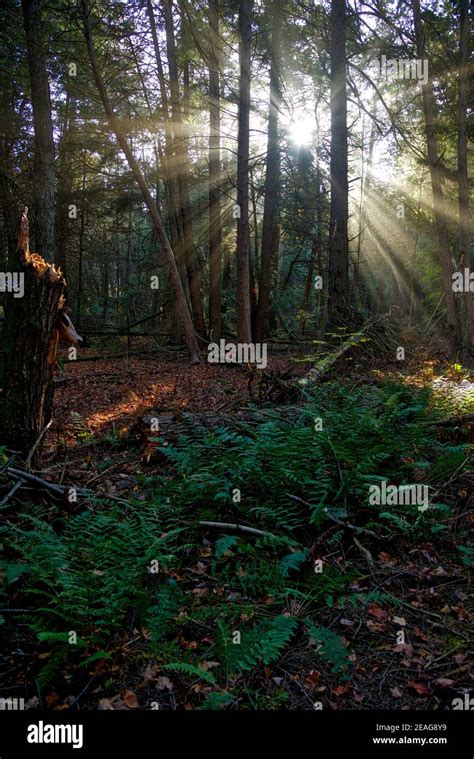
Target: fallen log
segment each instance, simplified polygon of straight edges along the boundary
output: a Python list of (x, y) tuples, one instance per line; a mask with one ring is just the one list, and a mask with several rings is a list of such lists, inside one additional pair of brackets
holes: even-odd
[(343, 355), (360, 342), (365, 335), (365, 328), (359, 332), (351, 335), (344, 343), (335, 350), (322, 358), (308, 373), (306, 376), (298, 381), (298, 385), (303, 386), (317, 382), (330, 370)]
[[(391, 314), (387, 313), (378, 318), (367, 323), (357, 332), (349, 335), (347, 339), (339, 346), (316, 363), (304, 378), (300, 379), (297, 384), (301, 387), (305, 387), (318, 381), (333, 368), (339, 359), (350, 350), (358, 345), (370, 332), (374, 326), (387, 318)], [(370, 340), (380, 343), (380, 339), (379, 335), (370, 334)], [(385, 336), (385, 342), (392, 342), (387, 333)]]

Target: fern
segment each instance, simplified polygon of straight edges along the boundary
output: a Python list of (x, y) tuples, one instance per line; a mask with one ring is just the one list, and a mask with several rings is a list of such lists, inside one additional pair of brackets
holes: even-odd
[(283, 557), (280, 561), (280, 567), (284, 576), (287, 577), (290, 571), (293, 570), (298, 571), (303, 563), (306, 561), (308, 555), (308, 551), (297, 551), (289, 554)]
[(150, 631), (150, 635), (152, 644), (156, 645), (163, 639), (166, 634), (175, 624), (174, 618), (178, 615), (180, 607), (183, 602), (183, 597), (181, 591), (172, 584), (168, 584), (161, 588), (158, 598), (158, 603), (149, 608), (147, 618), (147, 625)]
[(221, 643), (224, 648), (224, 655), (227, 661), (228, 667), (231, 671), (248, 671), (261, 662), (266, 665), (270, 664), (276, 660), (295, 632), (297, 625), (297, 620), (293, 617), (280, 615), (269, 622), (262, 622), (249, 631), (241, 632), (241, 640), (239, 644), (229, 643), (231, 633), (224, 629), (226, 637)]
[(215, 548), (215, 558), (218, 560), (222, 558), (230, 549), (238, 543), (238, 538), (235, 536), (231, 536), (227, 535), (223, 536), (216, 541)]
[(211, 672), (205, 670), (197, 666), (184, 662), (173, 662), (163, 665), (162, 664), (162, 669), (176, 671), (191, 676), (200, 678), (212, 685), (216, 684), (215, 679)]
[(308, 626), (309, 636), (320, 644), (320, 648), (319, 653), (326, 659), (332, 663), (332, 670), (335, 674), (347, 670), (349, 662), (347, 649), (339, 636), (327, 627), (316, 627), (311, 620), (305, 620), (306, 625)]

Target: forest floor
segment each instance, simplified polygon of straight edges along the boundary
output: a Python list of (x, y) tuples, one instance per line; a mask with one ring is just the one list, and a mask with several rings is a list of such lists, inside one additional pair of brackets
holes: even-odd
[[(430, 417), (447, 419), (472, 413), (474, 384), (468, 371), (429, 351), (404, 366), (383, 360), (343, 359), (323, 381), (308, 413), (328, 399), (333, 428), (324, 447), (306, 462), (308, 439), (287, 433), (303, 406), (290, 393), (286, 403), (274, 403), (273, 389), (284, 396), (288, 374), (301, 377), (309, 368), (287, 353), (272, 354), (263, 378), (240, 367), (208, 365), (189, 368), (182, 353), (87, 360), (66, 365), (66, 382), (56, 388), (54, 422), (47, 435), (41, 477), (94, 492), (94, 496), (55, 504), (44, 491), (13, 497), (6, 511), (14, 538), (3, 602), (9, 645), (3, 661), (6, 679), (1, 692), (25, 697), (30, 706), (91, 709), (315, 709), (446, 709), (473, 689), (471, 551), (468, 538), (473, 525), (472, 474), (469, 463), (472, 423), (430, 425)], [(409, 469), (412, 481), (428, 483), (435, 503), (429, 519), (385, 506), (376, 516), (354, 509), (363, 482), (375, 477), (405, 481)], [(261, 434), (240, 430), (190, 430), (182, 426), (186, 412), (236, 416), (248, 407), (268, 415)], [(200, 519), (239, 523), (270, 533), (268, 537), (197, 525)], [(163, 431), (153, 433), (141, 419), (146, 415), (172, 417), (169, 441)], [(224, 492), (237, 483), (247, 507)], [(136, 581), (136, 566), (145, 558), (152, 568)], [(77, 630), (79, 644), (70, 645), (65, 630)], [(328, 519), (314, 504), (332, 505)], [(83, 360), (97, 355), (96, 348), (80, 352)], [(22, 607), (32, 612), (15, 615), (7, 610)], [(39, 574), (33, 583), (29, 567)]]

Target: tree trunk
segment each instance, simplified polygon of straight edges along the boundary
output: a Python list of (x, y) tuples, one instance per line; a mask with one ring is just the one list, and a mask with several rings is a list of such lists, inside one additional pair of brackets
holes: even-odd
[[(55, 363), (54, 334), (61, 300), (65, 287), (65, 282), (53, 265), (46, 264), (40, 256), (35, 258), (29, 254), (28, 244), (27, 219), (25, 211), (22, 223), (23, 242), (22, 253), (18, 258), (18, 271), (22, 260), (21, 272), (24, 276), (24, 296), (15, 300), (12, 293), (8, 295), (2, 338), (5, 351), (3, 359), (4, 380), (0, 406), (0, 442), (10, 449), (17, 450), (26, 455), (36, 442), (51, 418), (54, 385), (53, 376)], [(39, 460), (41, 445), (37, 446), (34, 462)]]
[(209, 101), (210, 123), (209, 148), (209, 275), (210, 279), (209, 302), (209, 331), (214, 341), (218, 341), (221, 336), (221, 283), (222, 231), (220, 193), (221, 176), (220, 163), (220, 65), (222, 58), (219, 36), (219, 0), (209, 0)]
[(20, 216), (20, 210), (16, 196), (12, 189), (14, 181), (15, 151), (15, 145), (19, 137), (15, 123), (15, 114), (13, 82), (4, 82), (0, 92), (0, 206), (2, 210), (7, 240), (7, 246), (5, 266), (5, 271), (13, 271), (16, 259), (17, 235), (17, 221)]
[(125, 155), (148, 208), (159, 240), (163, 249), (167, 266), (184, 330), (191, 363), (200, 363), (199, 350), (194, 330), (193, 323), (173, 251), (165, 231), (160, 214), (137, 162), (130, 148), (117, 118), (114, 112), (99, 71), (91, 32), (88, 0), (82, 0), (83, 16), (85, 35), (90, 60), (96, 85), (100, 96), (110, 125), (122, 150)]
[(348, 254), (348, 170), (346, 68), (346, 44), (347, 22), (345, 0), (332, 0), (331, 11), (331, 149), (330, 165), (331, 187), (329, 244), (329, 319), (332, 324), (344, 324), (350, 310), (348, 276), (349, 259)]
[[(437, 231), (438, 241), (442, 270), (442, 278), (447, 310), (447, 325), (453, 345), (457, 338), (456, 302), (453, 289), (451, 256), (447, 224), (438, 158), (435, 116), (435, 106), (431, 80), (429, 76), (426, 84), (421, 84), (423, 110), (425, 126), (429, 169), (430, 173), (433, 199), (433, 207)], [(424, 59), (426, 55), (424, 34), (419, 0), (413, 0), (413, 8), (416, 48), (419, 59)]]
[(75, 128), (76, 108), (74, 95), (69, 91), (70, 83), (66, 95), (66, 106), (62, 134), (58, 146), (58, 184), (56, 218), (56, 262), (65, 277), (67, 276), (67, 251), (69, 244), (69, 207), (72, 203), (73, 175), (71, 166), (73, 147), (73, 136)]
[(188, 160), (187, 131), (184, 123), (180, 99), (179, 84), (173, 21), (173, 0), (164, 0), (162, 5), (165, 21), (170, 90), (171, 94), (171, 111), (174, 137), (175, 155), (175, 165), (177, 178), (179, 205), (183, 231), (184, 251), (184, 260), (188, 279), (191, 304), (195, 325), (199, 335), (204, 338), (205, 330), (205, 325), (200, 283), (200, 277), (194, 245), (190, 206), (189, 187), (187, 167)]
[[(78, 247), (78, 261), (77, 284), (77, 296), (76, 317), (78, 328), (80, 328), (82, 313), (82, 301), (83, 279), (83, 260), (85, 233), (86, 217), (86, 203), (85, 198), (87, 171), (86, 154), (83, 152), (83, 167), (81, 191), (81, 200), (80, 221)], [(118, 262), (120, 266), (120, 259), (118, 255)]]
[(251, 21), (253, 6), (253, 0), (241, 0), (239, 9), (240, 41), (240, 70), (239, 93), (238, 136), (237, 187), (237, 202), (240, 214), (237, 220), (237, 296), (238, 318), (238, 338), (241, 343), (251, 343), (250, 272), (249, 187), (249, 126), (250, 104), (250, 68), (251, 46)]
[(53, 129), (51, 114), (50, 94), (42, 34), (41, 5), (40, 0), (22, 0), (23, 17), (26, 40), (28, 65), (31, 89), (31, 97), (35, 138), (34, 143), (34, 157), (33, 192), (35, 219), (35, 247), (38, 252), (49, 260), (54, 262), (55, 240), (55, 221), (54, 217), (55, 199), (55, 175)]
[[(460, 52), (458, 82), (458, 188), (459, 222), (460, 267), (463, 272), (467, 268), (469, 283), (470, 279), (470, 245), (469, 192), (467, 150), (467, 92), (470, 24), (468, 0), (460, 0)], [(463, 293), (467, 343), (470, 351), (474, 354), (474, 304), (471, 292), (465, 289)]]
[[(161, 97), (161, 115), (163, 120), (165, 136), (165, 149), (162, 155), (165, 193), (165, 203), (169, 224), (172, 247), (183, 286), (185, 289), (186, 277), (184, 258), (184, 236), (182, 220), (180, 212), (176, 176), (176, 148), (174, 144), (171, 122), (169, 100), (163, 68), (154, 13), (151, 0), (147, 0), (147, 11), (151, 31)], [(170, 340), (172, 344), (177, 344), (181, 341), (182, 327), (180, 322), (179, 309), (175, 303), (171, 305), (171, 319)]]
[(281, 68), (280, 64), (281, 48), (281, 0), (274, 0), (272, 26), (271, 62), (270, 77), (270, 99), (269, 108), (266, 169), (261, 259), (258, 303), (255, 332), (255, 339), (260, 342), (264, 340), (268, 333), (268, 316), (272, 276), (275, 256), (274, 242), (275, 238), (275, 227), (278, 222), (278, 212), (277, 208), (279, 191), (280, 175), (280, 152), (278, 138), (278, 120), (281, 103)]

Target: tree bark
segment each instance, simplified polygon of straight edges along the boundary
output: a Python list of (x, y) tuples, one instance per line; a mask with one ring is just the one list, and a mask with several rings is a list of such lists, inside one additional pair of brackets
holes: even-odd
[(3, 80), (0, 92), (0, 205), (2, 209), (7, 241), (6, 260), (5, 271), (13, 271), (17, 257), (16, 253), (17, 241), (17, 221), (20, 216), (20, 208), (13, 189), (15, 182), (14, 168), (15, 162), (14, 148), (19, 137), (15, 116), (14, 86), (12, 80), (7, 83)]
[(219, 36), (219, 0), (209, 0), (209, 103), (210, 123), (209, 146), (209, 270), (210, 274), (209, 307), (209, 331), (214, 341), (218, 341), (221, 336), (221, 308), (222, 232), (220, 190), (221, 179), (220, 156), (220, 65), (222, 58)]
[[(442, 271), (442, 279), (447, 311), (447, 324), (451, 340), (454, 344), (458, 336), (457, 331), (456, 304), (452, 283), (452, 268), (450, 246), (441, 180), (441, 175), (438, 160), (438, 154), (435, 115), (435, 106), (431, 79), (428, 75), (427, 84), (421, 84), (423, 113), (424, 117), (429, 168), (431, 181), (433, 200), (433, 209), (435, 218)], [(422, 59), (426, 57), (424, 33), (419, 0), (413, 0), (413, 8), (415, 39), (418, 58)]]
[(271, 62), (270, 77), (270, 99), (269, 108), (266, 168), (261, 258), (258, 303), (255, 330), (255, 340), (262, 342), (268, 334), (268, 316), (272, 278), (272, 269), (274, 265), (275, 253), (274, 243), (275, 239), (275, 227), (278, 222), (278, 212), (277, 208), (279, 191), (280, 175), (280, 152), (278, 138), (278, 120), (281, 103), (281, 87), (280, 83), (281, 73), (280, 59), (281, 55), (281, 0), (274, 0), (272, 26)]
[(179, 83), (173, 20), (173, 0), (164, 0), (162, 4), (165, 22), (170, 89), (171, 95), (171, 112), (174, 137), (175, 157), (179, 204), (183, 231), (184, 253), (184, 260), (188, 279), (191, 304), (195, 325), (199, 335), (204, 338), (205, 330), (205, 325), (200, 282), (200, 275), (195, 252), (191, 217), (188, 174), (187, 170), (188, 158), (187, 128), (184, 123), (180, 97)]
[(331, 45), (330, 49), (331, 67), (331, 152), (330, 163), (331, 185), (329, 246), (329, 319), (332, 324), (344, 323), (350, 310), (348, 270), (349, 263), (348, 248), (348, 151), (346, 73), (346, 45), (347, 23), (345, 0), (332, 0), (331, 11)]
[[(460, 40), (458, 86), (458, 189), (459, 227), (460, 265), (463, 271), (467, 268), (468, 274), (468, 283), (470, 280), (470, 240), (469, 195), (467, 149), (467, 110), (468, 104), (467, 93), (470, 25), (468, 0), (460, 0)], [(472, 295), (470, 291), (464, 290), (464, 313), (466, 325), (466, 336), (469, 350), (474, 353), (474, 304)]]
[(240, 42), (240, 68), (239, 91), (237, 182), (237, 202), (239, 210), (239, 216), (237, 220), (237, 297), (238, 319), (238, 338), (241, 343), (251, 343), (250, 272), (249, 190), (249, 127), (250, 105), (250, 70), (251, 48), (251, 25), (253, 6), (253, 0), (241, 0), (239, 10)]
[[(0, 406), (0, 442), (8, 448), (20, 451), (24, 456), (32, 448), (51, 418), (54, 385), (53, 380), (55, 362), (54, 335), (61, 300), (65, 287), (65, 282), (53, 265), (47, 263), (39, 256), (30, 255), (27, 242), (28, 238), (26, 212), (22, 220), (23, 245), (17, 268), (24, 276), (24, 297), (16, 299), (9, 293), (2, 335), (2, 341), (5, 352), (3, 358), (3, 388)], [(41, 445), (37, 446), (33, 461), (37, 462), (41, 452)]]
[(81, 0), (82, 4), (85, 35), (90, 61), (96, 85), (110, 125), (121, 148), (124, 153), (150, 213), (158, 237), (163, 249), (167, 266), (184, 330), (186, 342), (190, 357), (191, 363), (199, 363), (200, 359), (198, 346), (193, 323), (173, 251), (165, 231), (159, 211), (136, 160), (129, 146), (119, 122), (114, 112), (100, 74), (91, 32), (90, 19), (88, 0)]
[(35, 247), (38, 252), (50, 261), (54, 261), (55, 245), (55, 176), (53, 127), (51, 113), (50, 95), (44, 48), (40, 0), (22, 0), (23, 17), (26, 40), (35, 139), (34, 146), (33, 201), (35, 216)]
[[(164, 126), (165, 138), (165, 150), (162, 156), (165, 194), (165, 205), (169, 223), (171, 242), (183, 287), (186, 288), (186, 273), (184, 261), (184, 236), (182, 220), (180, 212), (176, 176), (176, 166), (175, 148), (171, 123), (170, 105), (162, 63), (155, 18), (151, 0), (147, 0), (147, 11), (151, 31), (161, 97), (161, 114)], [(170, 331), (170, 342), (177, 345), (181, 340), (182, 332), (178, 307), (174, 302), (171, 306)]]
[(67, 252), (69, 241), (69, 207), (72, 203), (73, 191), (73, 174), (72, 170), (73, 138), (75, 128), (76, 108), (74, 95), (70, 92), (70, 83), (66, 93), (66, 103), (62, 134), (58, 146), (58, 175), (56, 219), (56, 262), (65, 277), (67, 276)]

